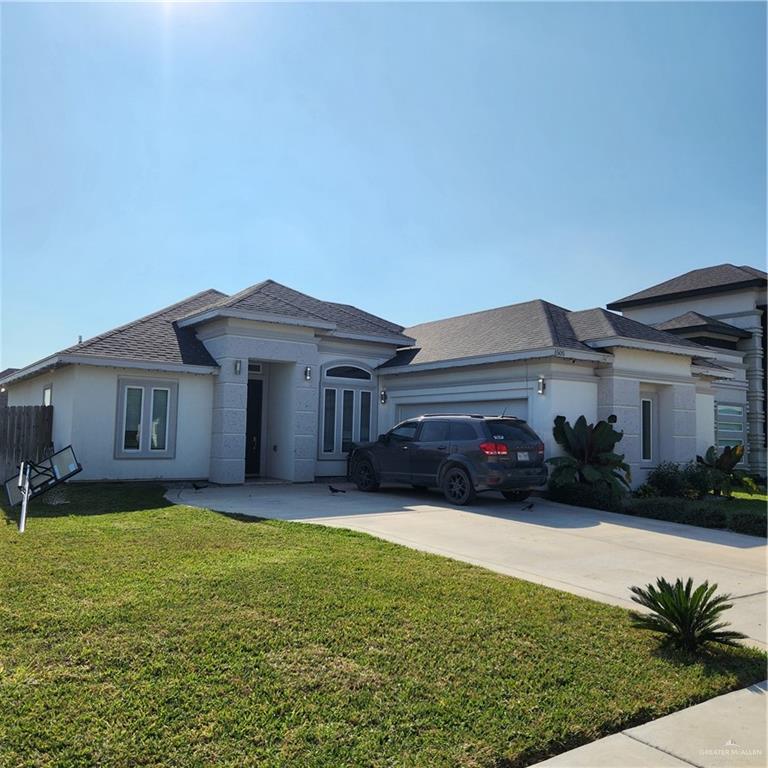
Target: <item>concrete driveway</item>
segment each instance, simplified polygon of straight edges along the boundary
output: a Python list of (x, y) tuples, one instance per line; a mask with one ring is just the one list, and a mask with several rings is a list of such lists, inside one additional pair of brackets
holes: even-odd
[(253, 485), (169, 490), (168, 498), (175, 502), (243, 515), (318, 524), (361, 531), (408, 547), (476, 564), (498, 572), (607, 603), (631, 608), (628, 587), (653, 581), (659, 576), (672, 578), (692, 576), (696, 581), (709, 580), (734, 596), (734, 606), (728, 616), (734, 627), (747, 634), (755, 645), (766, 648), (766, 541), (755, 537), (578, 508), (535, 499), (531, 510), (522, 510), (523, 504), (508, 502), (493, 494), (480, 497), (475, 504), (460, 509), (447, 504), (438, 492), (418, 492), (408, 488), (392, 488), (369, 494), (360, 492), (348, 483), (333, 483), (347, 493), (331, 494), (326, 483), (295, 485)]

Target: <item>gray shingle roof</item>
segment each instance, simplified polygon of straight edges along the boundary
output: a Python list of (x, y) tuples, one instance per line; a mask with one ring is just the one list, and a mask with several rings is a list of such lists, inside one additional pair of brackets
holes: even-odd
[(608, 309), (620, 309), (690, 296), (733, 290), (746, 287), (765, 287), (768, 276), (765, 272), (747, 265), (737, 266), (730, 264), (720, 265), (694, 270), (608, 304)]
[(568, 318), (576, 336), (582, 342), (594, 341), (617, 337), (662, 344), (672, 344), (678, 346), (689, 346), (693, 349), (700, 349), (699, 345), (650, 326), (614, 313), (602, 308), (592, 309), (568, 313)]
[(266, 280), (228, 297), (224, 297), (210, 308), (217, 309), (231, 309), (285, 316), (294, 319), (311, 319), (334, 323), (338, 330), (365, 335), (377, 336), (398, 337), (402, 335), (403, 327), (371, 314), (350, 305), (320, 300), (271, 280)]
[(493, 355), (510, 354), (554, 347), (586, 351), (594, 351), (586, 342), (620, 337), (647, 342), (689, 347), (700, 352), (702, 348), (696, 344), (600, 308), (573, 312), (542, 300), (523, 303), (422, 324), (405, 329), (405, 334), (415, 339), (415, 347), (399, 350), (396, 356), (382, 365), (382, 369), (398, 366), (413, 365)]
[(226, 296), (221, 292), (209, 289), (132, 322), (111, 330), (63, 350), (59, 354), (71, 354), (110, 357), (157, 362), (183, 363), (188, 365), (217, 366), (216, 362), (196, 336), (193, 328), (181, 328), (175, 325), (174, 321), (209, 306)]
[(421, 324), (405, 329), (405, 335), (415, 339), (415, 348), (399, 350), (396, 356), (381, 367), (388, 367), (516, 352), (557, 346), (585, 350), (589, 349), (576, 339), (567, 320), (568, 310), (540, 299), (522, 303)]
[(697, 312), (691, 311), (654, 325), (657, 329), (673, 333), (696, 330), (703, 330), (743, 338), (749, 338), (752, 334), (745, 330)]

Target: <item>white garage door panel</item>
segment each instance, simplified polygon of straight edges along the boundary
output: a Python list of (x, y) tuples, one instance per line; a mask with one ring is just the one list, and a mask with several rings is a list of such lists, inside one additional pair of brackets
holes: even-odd
[(463, 413), (485, 415), (500, 415), (503, 411), (506, 416), (513, 416), (523, 419), (527, 419), (527, 399), (516, 399), (512, 400), (473, 401), (459, 402), (430, 402), (399, 405), (397, 409), (397, 422), (426, 414), (451, 413)]

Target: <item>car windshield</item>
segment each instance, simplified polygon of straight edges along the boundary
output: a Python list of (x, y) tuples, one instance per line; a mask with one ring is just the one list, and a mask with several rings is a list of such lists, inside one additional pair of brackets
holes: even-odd
[(509, 420), (490, 420), (486, 422), (493, 439), (504, 440), (519, 443), (525, 443), (538, 442), (539, 438), (528, 426), (523, 423)]

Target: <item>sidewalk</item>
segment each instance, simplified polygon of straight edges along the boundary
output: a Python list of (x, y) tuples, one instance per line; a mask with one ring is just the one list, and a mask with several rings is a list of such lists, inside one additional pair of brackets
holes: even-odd
[(681, 711), (607, 737), (537, 764), (534, 768), (657, 768), (748, 768), (764, 768), (768, 763), (768, 751), (766, 729), (768, 719), (766, 692), (768, 685), (767, 681), (741, 690), (723, 695)]

